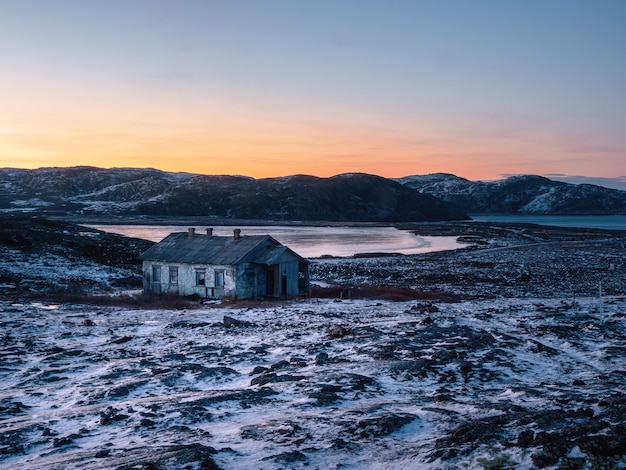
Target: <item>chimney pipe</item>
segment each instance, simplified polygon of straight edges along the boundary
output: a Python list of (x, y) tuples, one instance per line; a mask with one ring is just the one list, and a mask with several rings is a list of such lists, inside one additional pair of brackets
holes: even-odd
[(188, 238), (190, 239), (194, 237), (195, 233), (195, 228), (188, 228)]
[(234, 236), (234, 240), (238, 240), (240, 239), (240, 235), (241, 231), (240, 229), (234, 229), (233, 232)]
[(206, 228), (206, 233), (208, 236), (212, 236), (213, 234), (213, 228)]

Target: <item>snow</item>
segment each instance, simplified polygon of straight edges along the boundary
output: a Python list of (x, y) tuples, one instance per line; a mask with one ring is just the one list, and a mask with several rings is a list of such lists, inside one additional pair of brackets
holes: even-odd
[(33, 198), (26, 200), (15, 200), (11, 201), (11, 205), (17, 208), (22, 209), (26, 209), (30, 207), (35, 208), (39, 208), (53, 205), (52, 203), (42, 200), (38, 198)]
[(51, 284), (63, 285), (74, 280), (79, 280), (83, 283), (87, 278), (94, 284), (104, 288), (110, 286), (112, 280), (134, 275), (133, 271), (128, 269), (114, 268), (91, 262), (82, 258), (74, 260), (64, 256), (55, 254), (41, 254), (33, 255), (20, 250), (5, 248), (0, 246), (0, 255), (3, 261), (2, 271), (26, 280), (45, 280)]
[[(599, 401), (625, 392), (624, 367), (626, 301), (622, 298), (602, 299), (590, 297), (564, 302), (560, 299), (491, 299), (437, 304), (439, 311), (421, 314), (413, 302), (311, 300), (247, 307), (210, 306), (187, 310), (133, 310), (111, 307), (1, 302), (0, 419), (0, 468), (113, 468), (157, 460), (165, 468), (183, 468), (183, 463), (163, 457), (167, 446), (194, 444), (215, 448), (213, 459), (222, 468), (333, 468), (362, 469), (395, 468), (482, 468), (498, 459), (517, 468), (535, 468), (530, 456), (541, 449), (515, 446), (518, 433), (528, 429), (550, 432), (567, 424), (549, 413), (571, 413), (586, 406), (601, 417), (605, 410)], [(507, 417), (507, 423), (491, 426), (489, 436), (460, 438), (460, 425), (477, 426), (481, 421), (498, 423), (498, 417)], [(251, 371), (261, 365), (285, 380), (253, 386)], [(562, 458), (590, 458), (574, 437)], [(225, 327), (221, 321), (225, 315), (249, 322), (249, 326)], [(331, 336), (332, 327), (340, 325), (349, 332), (342, 336)], [(183, 462), (191, 468), (201, 468), (193, 459)], [(623, 456), (613, 461), (616, 466), (626, 464)], [(108, 456), (95, 458), (104, 449)]]
[[(190, 309), (122, 308), (27, 300), (18, 293), (38, 292), (44, 279), (57, 286), (74, 281), (104, 295), (134, 295), (139, 291), (112, 291), (106, 288), (133, 272), (98, 265), (65, 255), (61, 247), (53, 255), (2, 248), (0, 315), (0, 468), (58, 469), (73, 468), (206, 468), (212, 461), (221, 468), (475, 469), (494, 468), (626, 468), (626, 369), (626, 307), (623, 238), (581, 241), (557, 238), (540, 244), (539, 233), (511, 229), (482, 248), (397, 257), (312, 260), (312, 280), (316, 284), (355, 286), (354, 295), (347, 299), (313, 299), (276, 303), (213, 303)], [(401, 302), (359, 299), (358, 286), (414, 287), (427, 293), (454, 294), (455, 302), (439, 301), (447, 296)], [(246, 321), (245, 326), (225, 327), (224, 316)]]

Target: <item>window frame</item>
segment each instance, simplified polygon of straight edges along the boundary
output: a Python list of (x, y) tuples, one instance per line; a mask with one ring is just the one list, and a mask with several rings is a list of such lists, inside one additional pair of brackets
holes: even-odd
[(162, 270), (162, 266), (153, 264), (152, 267), (152, 282), (157, 283), (161, 283)]
[(205, 287), (206, 285), (206, 269), (199, 268), (195, 268), (195, 285), (198, 286)]
[(178, 285), (179, 283), (179, 268), (176, 266), (169, 266), (169, 284), (172, 285)]
[(218, 288), (220, 287), (224, 287), (225, 285), (225, 270), (215, 270), (214, 273), (214, 286)]

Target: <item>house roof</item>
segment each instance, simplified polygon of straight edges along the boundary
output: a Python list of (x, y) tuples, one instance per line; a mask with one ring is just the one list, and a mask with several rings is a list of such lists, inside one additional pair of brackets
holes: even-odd
[(269, 247), (253, 259), (255, 263), (268, 265), (277, 264), (278, 260), (284, 253), (288, 251), (287, 247), (283, 246), (278, 246), (274, 247)]
[(194, 234), (191, 238), (187, 232), (181, 233), (172, 233), (139, 256), (141, 260), (195, 264), (235, 265), (245, 261), (263, 264), (271, 264), (287, 251), (292, 253), (296, 257), (304, 261), (304, 259), (268, 235), (250, 236), (242, 236), (237, 240), (229, 236), (218, 236)]

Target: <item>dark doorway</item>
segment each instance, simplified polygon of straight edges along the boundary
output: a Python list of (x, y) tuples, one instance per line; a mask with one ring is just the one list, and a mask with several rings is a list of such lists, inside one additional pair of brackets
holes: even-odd
[(281, 281), (281, 291), (280, 295), (286, 297), (287, 295), (287, 278), (286, 276), (282, 276)]
[(273, 270), (266, 270), (266, 296), (270, 297), (274, 296), (274, 274)]

